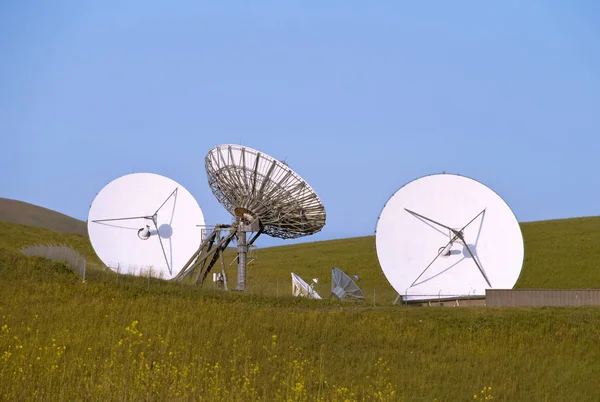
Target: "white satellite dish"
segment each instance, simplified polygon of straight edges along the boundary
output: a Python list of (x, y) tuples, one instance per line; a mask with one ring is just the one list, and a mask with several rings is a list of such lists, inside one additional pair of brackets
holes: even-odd
[(298, 296), (317, 299), (321, 299), (320, 295), (313, 289), (314, 283), (313, 281), (313, 285), (310, 285), (306, 282), (300, 277), (296, 274), (292, 272), (291, 274), (292, 278), (292, 292), (293, 296)]
[(166, 279), (171, 279), (176, 275), (197, 248), (205, 222), (203, 214), (196, 200), (183, 186), (168, 178), (153, 173), (134, 173), (117, 178), (105, 186), (96, 196), (90, 208), (88, 216), (88, 231), (91, 243), (96, 253), (106, 266), (117, 272), (136, 275), (149, 275)]
[(378, 220), (376, 232), (376, 245), (378, 258), (385, 276), (404, 301), (413, 301), (484, 296), (487, 288), (513, 288), (521, 272), (524, 255), (523, 237), (517, 219), (507, 204), (493, 191), (484, 185), (467, 177), (451, 174), (434, 174), (417, 179), (400, 188), (386, 203)]
[[(335, 266), (332, 270), (332, 295), (336, 296), (340, 300), (356, 300), (365, 301), (365, 297), (363, 293), (353, 280), (347, 275), (342, 271)], [(356, 279), (359, 276), (354, 275)]]

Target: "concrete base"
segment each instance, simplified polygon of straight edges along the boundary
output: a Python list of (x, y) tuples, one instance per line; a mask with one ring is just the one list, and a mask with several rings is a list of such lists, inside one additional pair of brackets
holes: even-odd
[(480, 297), (474, 298), (443, 299), (421, 300), (416, 301), (414, 300), (406, 302), (402, 302), (402, 305), (414, 306), (435, 307), (457, 307), (480, 306), (486, 306), (486, 301), (485, 297), (481, 296)]
[(487, 306), (494, 307), (535, 306), (600, 306), (600, 289), (487, 289), (486, 294)]

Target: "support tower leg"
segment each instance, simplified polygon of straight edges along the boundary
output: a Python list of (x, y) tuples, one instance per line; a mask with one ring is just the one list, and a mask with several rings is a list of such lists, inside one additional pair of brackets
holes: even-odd
[(247, 245), (246, 237), (247, 233), (245, 231), (238, 229), (238, 243), (238, 273), (236, 290), (241, 291), (245, 291), (246, 279), (246, 259), (248, 246)]

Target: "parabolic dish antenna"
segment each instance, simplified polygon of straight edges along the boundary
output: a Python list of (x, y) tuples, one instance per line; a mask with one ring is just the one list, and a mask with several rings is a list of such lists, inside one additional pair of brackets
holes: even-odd
[(297, 238), (319, 232), (325, 224), (326, 215), (324, 207), (316, 193), (302, 178), (284, 163), (254, 149), (237, 145), (220, 145), (209, 152), (206, 158), (206, 168), (210, 188), (217, 199), (230, 213), (248, 224), (258, 219), (262, 232), (273, 237), (285, 239)]
[(336, 296), (340, 301), (347, 300), (356, 300), (365, 301), (365, 296), (361, 290), (352, 279), (341, 270), (336, 267), (332, 267), (332, 295)]
[[(295, 172), (286, 164), (270, 156), (248, 147), (237, 145), (227, 144), (218, 146), (209, 151), (205, 159), (205, 165), (209, 185), (216, 198), (233, 216), (234, 220), (231, 225), (217, 225), (212, 233), (208, 235), (198, 251), (182, 271), (182, 278), (197, 269), (196, 280), (201, 283), (217, 259), (217, 253), (222, 251), (236, 237), (238, 252), (238, 274), (236, 290), (245, 290), (246, 276), (246, 255), (249, 247), (262, 232), (275, 238), (290, 239), (310, 235), (319, 232), (325, 224), (326, 220), (325, 208), (314, 190)], [(223, 237), (216, 232), (228, 229)], [(255, 233), (251, 239), (247, 240), (247, 233)], [(211, 254), (213, 258), (206, 265), (205, 261)]]
[(513, 288), (521, 272), (524, 255), (523, 237), (517, 219), (507, 204), (493, 191), (484, 185), (467, 177), (451, 174), (434, 174), (417, 179), (400, 188), (386, 203), (378, 220), (376, 232), (376, 247), (380, 265), (388, 281), (405, 301), (434, 300), (448, 298), (460, 298), (485, 295), (485, 290), (493, 288)]
[(88, 216), (88, 231), (91, 243), (96, 253), (106, 266), (117, 272), (136, 275), (148, 275), (170, 279), (176, 275), (198, 246), (202, 228), (205, 223), (203, 214), (196, 200), (183, 186), (168, 178), (153, 173), (134, 173), (117, 178), (105, 186), (96, 196), (90, 208)]
[(297, 296), (310, 298), (317, 299), (321, 299), (320, 295), (314, 290), (314, 284), (317, 282), (313, 280), (313, 284), (311, 286), (299, 276), (293, 272), (291, 273), (292, 279), (292, 292), (293, 296)]

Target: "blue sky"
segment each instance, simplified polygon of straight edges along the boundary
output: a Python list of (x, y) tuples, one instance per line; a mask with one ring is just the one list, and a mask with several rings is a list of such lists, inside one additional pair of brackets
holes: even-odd
[[(0, 196), (34, 203), (85, 220), (96, 193), (111, 180), (128, 173), (148, 171), (165, 175), (181, 183), (196, 197), (210, 223), (229, 222), (229, 216), (210, 193), (204, 170), (204, 157), (210, 148), (223, 143), (242, 143), (284, 160), (311, 184), (325, 203), (328, 220), (322, 232), (301, 241), (317, 240), (373, 234), (377, 218), (385, 202), (401, 185), (423, 175), (445, 171), (471, 176), (491, 187), (507, 201), (520, 221), (599, 215), (600, 87), (600, 4), (596, 1), (298, 1), (273, 2), (263, 1), (164, 1), (16, 1), (0, 0), (0, 170)], [(258, 246), (284, 244), (264, 236)]]

